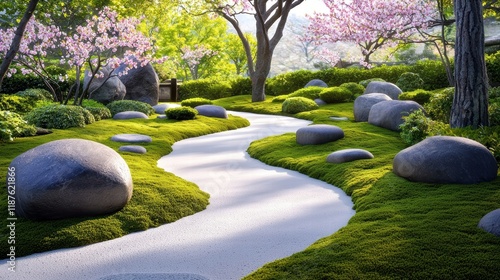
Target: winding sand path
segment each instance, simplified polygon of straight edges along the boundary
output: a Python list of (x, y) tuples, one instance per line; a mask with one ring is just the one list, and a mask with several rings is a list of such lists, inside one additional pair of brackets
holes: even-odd
[(249, 157), (245, 152), (250, 142), (267, 136), (295, 131), (311, 122), (285, 117), (229, 112), (250, 119), (250, 127), (180, 141), (173, 146), (173, 152), (158, 161), (158, 166), (196, 184), (211, 195), (210, 204), (206, 210), (167, 225), (132, 234), (116, 239), (78, 248), (57, 250), (33, 255), (17, 259), (17, 273), (9, 273), (4, 261), (0, 266), (1, 274), (9, 277), (5, 279), (49, 279), (53, 280), (82, 279), (209, 279), (214, 280), (239, 279), (267, 263), (302, 250), (320, 238), (331, 234), (345, 225), (354, 213), (351, 200), (343, 191), (321, 181), (313, 179), (299, 173), (266, 165)]

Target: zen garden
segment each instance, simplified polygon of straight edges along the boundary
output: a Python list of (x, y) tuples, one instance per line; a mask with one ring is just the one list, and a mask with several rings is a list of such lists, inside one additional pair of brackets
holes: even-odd
[(152, 0), (69, 0), (25, 1), (13, 0), (0, 2), (0, 181), (5, 182), (0, 197), (0, 226), (1, 279), (108, 279), (171, 279), (176, 280), (291, 279), (500, 279), (500, 0)]

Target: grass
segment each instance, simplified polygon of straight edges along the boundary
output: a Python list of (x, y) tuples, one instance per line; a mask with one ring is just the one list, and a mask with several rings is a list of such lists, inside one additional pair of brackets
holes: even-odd
[[(248, 150), (251, 156), (268, 164), (298, 171), (342, 188), (353, 200), (356, 213), (346, 226), (330, 236), (320, 239), (305, 250), (283, 259), (267, 264), (244, 279), (500, 279), (500, 239), (478, 228), (477, 224), (484, 215), (500, 207), (500, 177), (491, 182), (471, 185), (441, 184), (427, 184), (411, 182), (397, 176), (392, 171), (392, 159), (405, 146), (397, 133), (365, 123), (330, 121), (329, 116), (345, 116), (353, 120), (352, 103), (323, 106), (318, 110), (295, 115), (315, 122), (337, 125), (345, 131), (345, 138), (332, 143), (312, 146), (301, 146), (296, 143), (294, 133), (275, 136), (253, 142)], [(260, 113), (280, 114), (281, 106), (268, 101), (252, 104), (248, 103), (249, 97), (234, 97), (216, 102), (229, 108)], [(372, 152), (376, 158), (340, 164), (328, 164), (325, 159), (330, 152), (345, 148), (361, 148)]]
[[(116, 238), (132, 232), (144, 230), (177, 220), (205, 209), (208, 204), (209, 195), (201, 190), (195, 185), (157, 167), (157, 159), (171, 152), (173, 143), (186, 138), (242, 127), (249, 125), (248, 121), (238, 117), (231, 117), (227, 119), (210, 118), (199, 116), (195, 120), (179, 121), (154, 119), (142, 120), (103, 120), (82, 128), (75, 128), (63, 130), (54, 130), (54, 134), (25, 138), (19, 138), (9, 143), (0, 143), (0, 168), (0, 181), (5, 182), (9, 164), (18, 155), (34, 147), (50, 141), (67, 138), (78, 138), (91, 140), (102, 143), (116, 150), (124, 144), (110, 141), (111, 136), (121, 133), (137, 133), (149, 135), (153, 138), (153, 143), (142, 144), (148, 151), (145, 155), (119, 152), (128, 164), (134, 181), (134, 189), (132, 199), (122, 210), (110, 215), (87, 218), (78, 218), (48, 221), (34, 221), (19, 218), (16, 222), (16, 257), (54, 249), (80, 246)], [(0, 252), (7, 252), (10, 245), (7, 242), (8, 228), (4, 226), (0, 228)], [(0, 195), (0, 210), (0, 220), (7, 221), (7, 194), (5, 190)]]

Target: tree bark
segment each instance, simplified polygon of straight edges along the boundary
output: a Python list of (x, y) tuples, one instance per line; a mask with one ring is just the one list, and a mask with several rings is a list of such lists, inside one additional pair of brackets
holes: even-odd
[(455, 63), (455, 92), (450, 120), (450, 124), (452, 128), (472, 126), (474, 128), (489, 125), (488, 112), (487, 77), (484, 56), (484, 31), (482, 7), (482, 0), (455, 0), (454, 10), (456, 17), (456, 26)]
[(39, 1), (37, 0), (30, 0), (27, 8), (16, 30), (15, 35), (11, 44), (10, 48), (2, 62), (0, 66), (0, 91), (1, 91), (3, 80), (7, 72), (19, 49), (22, 38), (27, 25), (32, 16)]

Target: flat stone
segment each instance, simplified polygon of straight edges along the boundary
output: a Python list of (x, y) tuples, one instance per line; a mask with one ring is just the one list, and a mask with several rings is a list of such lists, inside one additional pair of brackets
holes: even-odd
[(228, 117), (226, 109), (220, 106), (214, 105), (199, 105), (201, 106), (196, 106), (195, 108), (198, 112), (198, 114), (203, 116), (210, 117), (223, 118), (227, 119)]
[(152, 106), (156, 113), (159, 114), (165, 114), (165, 112), (167, 109), (174, 108), (182, 106), (181, 105), (173, 103), (161, 103), (154, 106)]
[(144, 143), (148, 143), (152, 142), (152, 138), (150, 136), (139, 134), (118, 134), (111, 137), (111, 140), (117, 142), (139, 143), (143, 142)]
[(354, 104), (354, 117), (356, 122), (367, 122), (369, 117), (369, 113), (373, 105), (383, 101), (393, 100), (387, 95), (382, 93), (371, 93), (369, 94), (365, 94), (360, 96), (355, 99)]
[(350, 120), (346, 117), (340, 117), (333, 116), (329, 117), (331, 120), (338, 121), (346, 121)]
[(387, 95), (392, 99), (397, 101), (399, 96), (402, 92), (402, 90), (396, 85), (392, 83), (388, 82), (372, 81), (367, 86), (365, 90), (364, 94), (377, 93), (382, 93)]
[(373, 154), (365, 150), (361, 149), (346, 149), (342, 150), (336, 151), (328, 155), (326, 162), (331, 163), (342, 163), (349, 162), (357, 160), (366, 159), (372, 159), (374, 158)]
[(117, 120), (134, 119), (149, 119), (149, 117), (145, 114), (141, 112), (135, 111), (123, 111), (125, 112), (120, 112), (114, 115), (113, 118), (113, 119)]
[(368, 119), (368, 123), (394, 131), (400, 131), (400, 125), (404, 123), (403, 116), (408, 116), (411, 112), (424, 109), (421, 105), (414, 101), (389, 100), (380, 102), (373, 105), (370, 110)]
[(166, 115), (162, 114), (163, 115), (159, 115), (158, 114), (157, 119), (167, 119), (168, 117)]
[(500, 209), (497, 209), (490, 212), (484, 216), (483, 217), (480, 221), (478, 225), (478, 227), (482, 229), (499, 237), (500, 237)]
[(49, 142), (31, 149), (15, 158), (9, 166), (15, 169), (16, 176), (15, 211), (17, 216), (38, 220), (45, 220), (102, 215), (116, 212), (125, 206), (132, 196), (133, 186), (131, 174), (128, 166), (124, 159), (114, 150), (100, 143), (81, 139), (63, 139)]
[(491, 181), (497, 177), (498, 168), (496, 160), (490, 151), (483, 145), (475, 141), (463, 137), (441, 136), (429, 137), (418, 143), (399, 152), (395, 157), (393, 161), (393, 172), (397, 175), (412, 181), (428, 183), (469, 184), (473, 184)]
[(147, 152), (146, 148), (141, 146), (135, 145), (129, 145), (125, 146), (121, 146), (118, 151), (129, 152), (141, 154), (145, 154)]
[(303, 145), (313, 145), (322, 144), (335, 141), (340, 139), (344, 137), (344, 132), (340, 127), (332, 125), (324, 125), (318, 124), (320, 125), (312, 125), (298, 129), (296, 133), (296, 143)]

